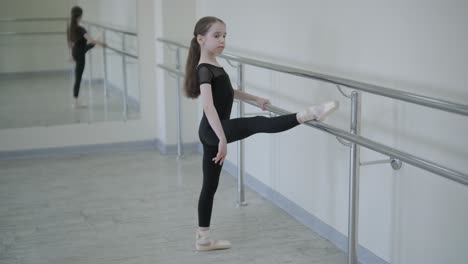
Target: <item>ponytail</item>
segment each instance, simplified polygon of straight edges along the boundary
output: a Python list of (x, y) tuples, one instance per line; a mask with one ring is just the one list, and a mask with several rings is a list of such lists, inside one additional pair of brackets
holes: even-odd
[(83, 10), (78, 6), (74, 6), (71, 10), (71, 17), (70, 24), (67, 30), (67, 37), (69, 42), (74, 42), (79, 39), (78, 24), (78, 19), (82, 16), (83, 12)]
[(184, 88), (186, 96), (193, 99), (197, 98), (200, 94), (200, 88), (197, 79), (196, 68), (199, 62), (200, 58), (200, 52), (201, 52), (199, 43), (197, 42), (196, 35), (191, 41), (187, 59), (186, 67), (185, 72), (186, 76), (185, 77), (185, 83)]

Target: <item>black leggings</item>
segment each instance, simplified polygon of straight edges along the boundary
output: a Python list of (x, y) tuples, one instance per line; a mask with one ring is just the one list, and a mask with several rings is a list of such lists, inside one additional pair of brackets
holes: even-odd
[[(213, 198), (218, 186), (220, 173), (223, 165), (215, 164), (212, 160), (217, 154), (219, 140), (211, 129), (204, 137), (203, 144), (203, 162), (202, 166), (203, 172), (203, 183), (198, 205), (198, 219), (200, 227), (209, 227), (210, 223), (213, 204)], [(222, 120), (221, 122), (226, 138), (229, 143), (243, 139), (257, 133), (275, 133), (285, 131), (294, 127), (300, 124), (296, 118), (296, 114), (291, 114), (269, 118), (261, 116), (246, 118), (239, 118), (227, 120)]]
[(75, 79), (73, 93), (74, 98), (78, 98), (80, 89), (81, 81), (85, 66), (85, 55), (88, 50), (94, 47), (94, 44), (87, 44), (86, 49), (83, 51), (73, 51), (73, 57), (76, 63), (75, 72)]

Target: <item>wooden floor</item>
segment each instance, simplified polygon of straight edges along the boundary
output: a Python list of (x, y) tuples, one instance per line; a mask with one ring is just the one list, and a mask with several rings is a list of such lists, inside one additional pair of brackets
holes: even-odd
[(0, 162), (0, 264), (59, 264), (90, 263), (94, 264), (115, 263), (129, 264), (144, 263), (224, 263), (263, 263), (267, 264), (284, 263), (321, 263), (325, 264), (346, 263), (346, 255), (329, 242), (323, 239), (274, 205), (248, 189), (246, 193), (247, 207), (236, 207), (236, 183), (233, 177), (223, 174), (215, 198), (212, 222), (212, 237), (231, 240), (233, 246), (230, 250), (211, 252), (195, 252), (194, 247), (195, 229), (197, 225), (196, 209), (201, 183), (201, 156), (197, 155), (178, 160), (171, 156), (162, 156), (154, 151), (91, 154), (53, 158), (43, 158)]

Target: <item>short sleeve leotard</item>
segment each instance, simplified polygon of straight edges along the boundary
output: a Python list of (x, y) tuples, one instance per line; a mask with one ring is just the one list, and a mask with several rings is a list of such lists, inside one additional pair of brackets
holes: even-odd
[[(234, 91), (232, 87), (230, 79), (224, 68), (206, 63), (202, 63), (197, 66), (197, 79), (199, 85), (207, 83), (211, 84), (213, 101), (216, 110), (221, 121), (230, 119), (231, 110), (234, 98)], [(202, 143), (206, 143), (209, 135), (213, 135), (213, 131), (204, 112), (199, 127), (199, 136)]]
[(77, 38), (73, 45), (72, 52), (72, 54), (75, 59), (78, 58), (84, 57), (86, 52), (90, 49), (94, 47), (94, 44), (88, 44), (86, 39), (84, 36), (87, 32), (85, 28), (78, 26), (77, 31)]

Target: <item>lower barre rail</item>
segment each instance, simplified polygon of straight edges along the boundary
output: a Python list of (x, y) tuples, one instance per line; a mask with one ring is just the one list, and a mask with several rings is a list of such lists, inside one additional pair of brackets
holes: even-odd
[[(443, 166), (431, 161), (426, 160), (408, 153), (401, 151), (395, 149), (382, 144), (363, 137), (362, 136), (354, 135), (344, 130), (319, 122), (311, 121), (304, 124), (306, 125), (320, 130), (357, 144), (393, 158), (395, 158), (412, 165), (454, 181), (468, 186), (468, 175), (463, 173)], [(277, 114), (285, 115), (292, 113), (283, 109), (271, 105), (266, 107), (266, 109)], [(254, 102), (246, 101), (246, 103), (257, 106)]]

